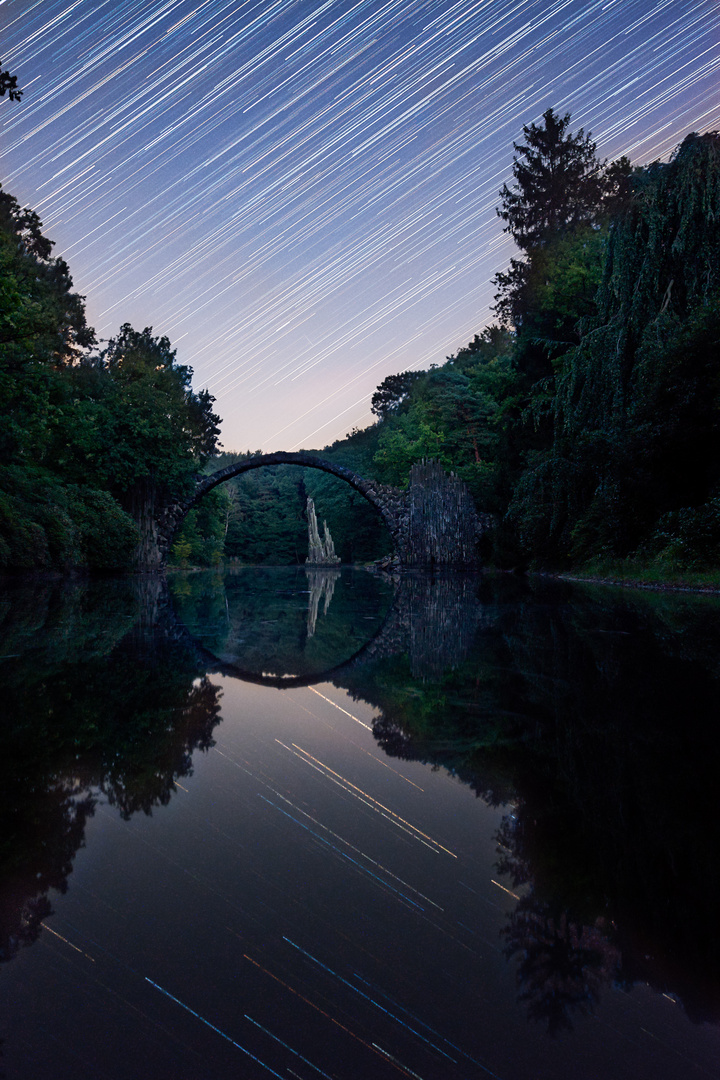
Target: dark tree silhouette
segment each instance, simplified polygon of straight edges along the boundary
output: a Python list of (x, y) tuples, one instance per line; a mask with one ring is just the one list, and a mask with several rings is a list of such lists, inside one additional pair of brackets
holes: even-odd
[(572, 1029), (572, 1015), (587, 1016), (593, 1012), (599, 1000), (602, 988), (610, 984), (620, 964), (620, 952), (608, 938), (601, 918), (594, 926), (582, 925), (570, 920), (566, 911), (554, 912), (531, 893), (519, 901), (504, 932), (507, 943), (505, 954), (508, 958), (519, 956), (517, 978), (521, 991), (519, 1000), (525, 1004), (529, 1018), (546, 1025), (549, 1035), (557, 1035), (562, 1029)]
[(407, 399), (413, 384), (419, 377), (421, 373), (412, 371), (408, 371), (388, 376), (378, 387), (371, 400), (371, 411), (382, 419), (399, 411), (401, 405)]
[(0, 61), (0, 97), (4, 97), (7, 92), (10, 100), (20, 101), (23, 91), (17, 87), (17, 76), (12, 75), (6, 70), (2, 68), (2, 61)]
[(604, 164), (596, 157), (596, 144), (582, 128), (575, 134), (569, 132), (570, 114), (558, 116), (551, 107), (543, 115), (543, 125), (533, 124), (523, 126), (526, 143), (514, 143), (515, 155), (512, 168), (515, 184), (511, 188), (505, 183), (500, 192), (502, 204), (497, 213), (507, 224), (505, 228), (520, 248), (526, 251), (543, 244), (561, 232), (593, 219), (602, 201), (605, 187), (603, 175)]

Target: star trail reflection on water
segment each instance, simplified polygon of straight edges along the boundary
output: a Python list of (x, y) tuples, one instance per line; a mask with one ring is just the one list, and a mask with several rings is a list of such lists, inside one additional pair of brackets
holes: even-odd
[[(251, 623), (247, 590), (211, 574), (172, 578), (176, 610), (152, 597), (155, 620), (137, 619), (137, 597), (128, 581), (67, 588), (53, 583), (8, 591), (0, 625), (7, 708), (2, 813), (6, 826), (0, 901), (4, 1053), (9, 1077), (112, 1078), (332, 1077), (499, 1078), (720, 1076), (720, 964), (711, 937), (718, 824), (705, 793), (720, 750), (706, 719), (717, 706), (716, 598), (656, 598), (485, 578), (407, 579), (397, 590), (361, 572), (341, 571), (329, 609), (307, 635), (308, 592), (302, 569), (261, 574), (258, 610), (279, 596), (286, 607), (273, 632)], [(283, 634), (287, 630), (290, 671), (321, 682), (284, 688), (240, 679), (230, 671), (262, 669), (261, 645), (274, 645), (277, 671)], [(421, 611), (432, 612), (439, 643), (463, 610), (473, 632), (459, 634), (456, 658), (440, 676), (427, 641), (411, 631)], [(375, 650), (358, 651), (354, 635), (365, 625)], [(680, 699), (689, 711), (682, 730), (675, 722)]]

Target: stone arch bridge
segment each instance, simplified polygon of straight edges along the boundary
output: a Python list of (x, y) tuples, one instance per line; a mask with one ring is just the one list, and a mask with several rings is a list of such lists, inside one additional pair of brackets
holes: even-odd
[(265, 466), (288, 464), (317, 469), (339, 477), (360, 493), (378, 512), (389, 530), (399, 565), (406, 568), (471, 567), (477, 564), (476, 549), (478, 541), (489, 524), (489, 518), (476, 512), (473, 501), (465, 484), (453, 475), (448, 476), (437, 462), (430, 460), (417, 463), (411, 468), (409, 488), (405, 491), (366, 479), (344, 466), (304, 451), (263, 454), (243, 459), (206, 476), (198, 477), (194, 492), (186, 500), (158, 506), (146, 505), (138, 516), (142, 537), (138, 555), (138, 567), (143, 570), (161, 569), (167, 558), (175, 535), (188, 512), (213, 488), (245, 472)]
[[(291, 689), (329, 682), (344, 685), (339, 679), (376, 662), (401, 654), (407, 654), (412, 678), (433, 680), (463, 663), (475, 640), (478, 630), (492, 627), (498, 619), (494, 606), (479, 598), (478, 591), (482, 576), (472, 573), (398, 574), (393, 583), (394, 594), (383, 622), (356, 652), (326, 669), (307, 674), (263, 673), (244, 665), (241, 658), (224, 657), (206, 647), (184, 623), (176, 608), (167, 579), (162, 575), (141, 576), (135, 581), (138, 617), (133, 633), (149, 658), (161, 639), (183, 644), (196, 659), (199, 674), (217, 674), (280, 689)], [(308, 579), (325, 572), (340, 577), (338, 569), (324, 571), (305, 568)]]

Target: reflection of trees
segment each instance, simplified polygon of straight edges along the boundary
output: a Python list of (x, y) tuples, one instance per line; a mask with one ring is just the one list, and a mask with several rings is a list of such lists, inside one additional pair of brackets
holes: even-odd
[(150, 813), (153, 806), (168, 804), (176, 779), (192, 772), (192, 752), (212, 746), (212, 731), (219, 719), (218, 689), (198, 672), (195, 658), (158, 624), (158, 600), (146, 581), (139, 592), (128, 582), (65, 587), (57, 585), (23, 589), (16, 602), (0, 606), (0, 656), (20, 652), (3, 666), (5, 725), (4, 752), (0, 775), (0, 960), (11, 958), (20, 946), (36, 940), (42, 922), (51, 912), (50, 889), (65, 892), (77, 849), (82, 846), (87, 819), (104, 796), (126, 819), (139, 810)]
[[(235, 569), (224, 576), (211, 579), (206, 575), (173, 576), (169, 582), (178, 619), (205, 652), (209, 664), (213, 655), (228, 670), (261, 676), (319, 678), (346, 661), (364, 647), (382, 623), (392, 600), (392, 585), (380, 577), (358, 571), (275, 567), (255, 567)], [(324, 598), (325, 617), (319, 620), (316, 613)]]
[[(720, 622), (715, 601), (589, 591), (467, 576), (446, 587), (408, 575), (405, 606), (398, 605), (390, 633), (333, 680), (380, 710), (374, 733), (389, 754), (445, 767), (493, 806), (513, 802), (500, 835), (500, 871), (509, 874), (523, 896), (506, 927), (507, 954), (518, 964), (521, 993), (531, 1015), (558, 1030), (594, 1006), (604, 982), (613, 978), (628, 986), (640, 980), (680, 997), (693, 1020), (720, 1016), (720, 941), (715, 932), (717, 897), (720, 893), (720, 818), (715, 795), (720, 764), (720, 741), (716, 720), (720, 698)], [(126, 817), (169, 801), (175, 780), (190, 772), (194, 750), (209, 747), (219, 714), (217, 689), (204, 677), (202, 663), (162, 612), (167, 599), (148, 577), (140, 617), (129, 582), (64, 589), (51, 584), (26, 589), (19, 604), (0, 604), (0, 655), (12, 657), (0, 669), (7, 718), (0, 775), (0, 957), (10, 957), (23, 941), (33, 941), (49, 909), (49, 890), (64, 890), (89, 815), (102, 797)], [(240, 632), (245, 609), (254, 627), (264, 616), (263, 593), (244, 592), (238, 576), (238, 609), (198, 574), (182, 604), (221, 626), (217, 635)], [(282, 639), (306, 630), (307, 592), (276, 600), (294, 608), (292, 631), (276, 630)], [(352, 624), (352, 604), (337, 591), (332, 603), (345, 605), (339, 625), (342, 636)], [(453, 621), (458, 630), (456, 651), (451, 650)]]
[[(720, 942), (715, 931), (717, 898), (720, 893), (720, 816), (715, 795), (720, 767), (720, 736), (716, 720), (720, 710), (720, 624), (717, 599), (648, 595), (484, 578), (476, 582), (476, 604), (481, 610), (469, 648), (464, 638), (455, 668), (418, 678), (407, 656), (396, 656), (339, 676), (338, 682), (382, 711), (373, 731), (387, 753), (445, 767), (493, 805), (512, 800), (513, 806), (500, 836), (500, 865), (526, 893), (508, 927), (508, 953), (518, 960), (523, 996), (531, 1013), (560, 1028), (574, 1012), (590, 1009), (605, 979), (616, 978), (629, 987), (638, 980), (680, 997), (693, 1020), (720, 1018)], [(432, 608), (428, 608), (425, 652), (432, 652)]]
[[(189, 776), (192, 772), (192, 756), (196, 750), (207, 751), (215, 744), (211, 733), (219, 719), (218, 687), (202, 676), (184, 690), (184, 700), (177, 702), (179, 687), (168, 687), (168, 696), (163, 703), (143, 705), (142, 736), (125, 747), (125, 752), (111, 761), (102, 761), (92, 781), (105, 795), (110, 805), (116, 806), (125, 820), (140, 811), (150, 815), (153, 806), (167, 805), (174, 791), (174, 783), (177, 778)], [(166, 725), (164, 733), (159, 730), (156, 716)], [(154, 687), (153, 698), (157, 701), (158, 693)]]
[(8, 800), (8, 794), (15, 795), (14, 785), (11, 793), (5, 787), (0, 812), (4, 837), (1, 851), (0, 918), (0, 961), (11, 959), (20, 946), (31, 944), (38, 937), (41, 923), (52, 911), (48, 893), (51, 888), (64, 894), (76, 851), (82, 846), (86, 820), (94, 811), (97, 799), (68, 778), (48, 779), (39, 790), (30, 790), (24, 801)]
[(534, 820), (517, 804), (504, 818), (498, 834), (498, 873), (510, 877), (514, 888), (525, 888), (502, 933), (506, 941), (505, 956), (518, 959), (517, 978), (521, 991), (518, 999), (526, 1005), (528, 1017), (545, 1025), (551, 1035), (572, 1027), (573, 1015), (589, 1015), (600, 1000), (601, 990), (618, 975), (622, 955), (613, 940), (612, 929), (601, 915), (589, 926), (562, 905), (563, 897), (555, 895), (550, 901), (544, 900), (536, 891), (532, 865), (527, 855), (534, 842), (533, 830)]
[(592, 927), (571, 921), (566, 911), (554, 912), (531, 893), (520, 899), (503, 932), (507, 942), (505, 953), (508, 958), (519, 956), (517, 979), (522, 989), (520, 1000), (525, 1003), (529, 1018), (546, 1024), (549, 1034), (557, 1034), (562, 1028), (572, 1028), (572, 1014), (588, 1015), (599, 1001), (601, 988), (611, 981), (618, 966), (620, 954), (603, 931), (604, 925), (600, 918)]

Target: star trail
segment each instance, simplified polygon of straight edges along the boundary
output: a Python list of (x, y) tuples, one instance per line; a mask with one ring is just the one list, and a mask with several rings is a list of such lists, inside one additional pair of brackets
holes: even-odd
[(720, 128), (720, 46), (716, 0), (342, 0), (0, 0), (0, 57), (25, 91), (22, 103), (0, 102), (1, 178), (5, 189), (36, 210), (87, 301), (89, 320), (106, 339), (125, 321), (170, 336), (181, 362), (194, 367), (196, 388), (207, 386), (217, 398), (226, 448), (275, 450), (319, 447), (372, 420), (368, 404), (375, 386), (392, 372), (442, 362), (492, 319), (492, 276), (507, 264), (512, 248), (495, 213), (500, 186), (509, 178), (513, 140), (549, 106), (572, 113), (574, 127), (592, 131), (603, 158), (627, 154), (636, 165), (667, 156), (688, 132)]

